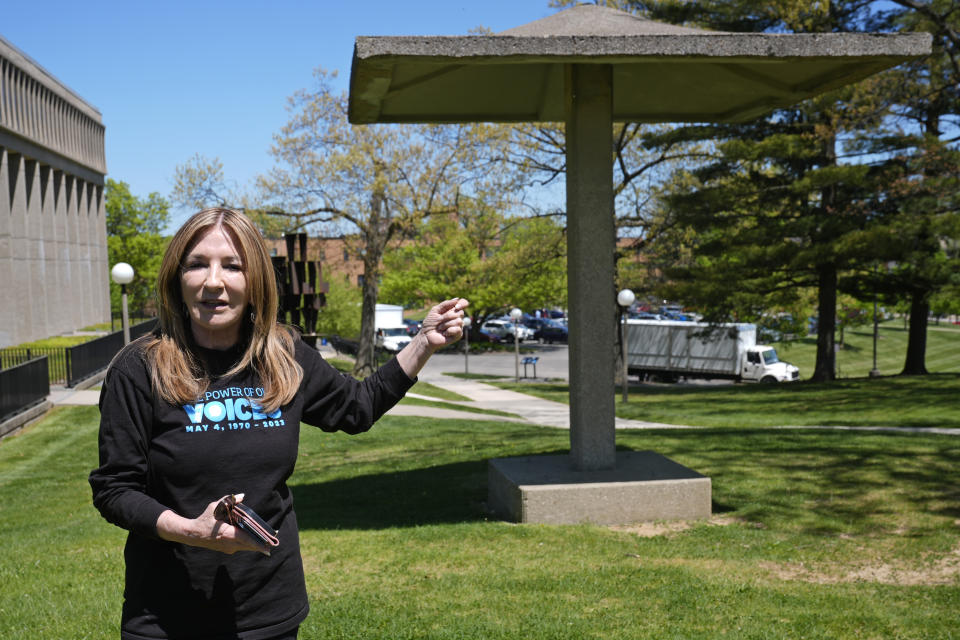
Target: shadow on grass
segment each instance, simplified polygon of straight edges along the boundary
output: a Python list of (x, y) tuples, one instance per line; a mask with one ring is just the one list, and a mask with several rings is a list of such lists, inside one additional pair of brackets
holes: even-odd
[[(960, 518), (960, 495), (952, 478), (960, 464), (960, 439), (948, 436), (928, 437), (906, 434), (724, 428), (720, 429), (631, 431), (618, 433), (618, 450), (653, 450), (712, 478), (714, 514), (735, 513), (770, 528), (800, 531), (814, 535), (834, 535), (842, 531), (867, 535), (900, 527), (923, 514), (953, 520)], [(487, 458), (483, 458), (293, 486), (299, 522), (303, 529), (377, 529), (486, 521)], [(565, 450), (549, 447), (526, 453), (519, 451), (509, 455), (565, 455)]]
[(952, 520), (960, 518), (960, 494), (952, 475), (960, 462), (960, 439), (948, 436), (928, 438), (902, 434), (807, 431), (733, 430), (723, 429), (645, 436), (620, 438), (640, 449), (644, 438), (660, 441), (660, 452), (712, 478), (715, 513), (741, 510), (752, 520), (776, 523), (812, 534), (832, 534), (843, 530), (866, 534), (887, 528), (894, 529), (911, 520), (911, 514), (931, 514)]
[(851, 353), (858, 354), (864, 351), (864, 350), (861, 346), (849, 343), (850, 342), (845, 342), (838, 347), (843, 351)]
[[(346, 478), (326, 482), (292, 486), (300, 529), (376, 529), (423, 525), (460, 523), (486, 520), (489, 516), (486, 510), (488, 459), (481, 459), (422, 468)], [(534, 455), (555, 455), (568, 453), (558, 450)]]

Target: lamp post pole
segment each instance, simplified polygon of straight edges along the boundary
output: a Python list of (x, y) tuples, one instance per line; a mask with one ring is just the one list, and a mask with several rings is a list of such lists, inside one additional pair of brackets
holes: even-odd
[(628, 371), (626, 329), (626, 311), (635, 300), (635, 294), (629, 289), (622, 289), (617, 296), (617, 300), (619, 307), (621, 352), (622, 368), (622, 403), (628, 403)]
[[(876, 288), (876, 279), (874, 283), (873, 302), (873, 366), (869, 374), (870, 377), (879, 377), (880, 373), (877, 367), (877, 353), (878, 331), (878, 308)], [(875, 264), (875, 279), (878, 274), (878, 269)]]
[(120, 285), (121, 289), (122, 311), (122, 326), (124, 338), (124, 345), (129, 344), (130, 340), (130, 335), (128, 313), (128, 307), (126, 287), (133, 279), (134, 275), (134, 269), (127, 263), (121, 262), (114, 265), (111, 271), (111, 277), (114, 282)]
[(469, 373), (468, 361), (469, 349), (469, 329), (472, 323), (470, 316), (465, 316), (463, 319), (464, 352), (465, 362), (465, 375)]
[(518, 384), (519, 380), (519, 322), (522, 316), (522, 312), (519, 308), (515, 307), (509, 313), (514, 325), (515, 360), (515, 382)]
[(126, 284), (121, 284), (122, 312), (122, 326), (124, 338), (124, 345), (129, 344), (130, 338), (128, 308), (128, 302), (126, 288)]

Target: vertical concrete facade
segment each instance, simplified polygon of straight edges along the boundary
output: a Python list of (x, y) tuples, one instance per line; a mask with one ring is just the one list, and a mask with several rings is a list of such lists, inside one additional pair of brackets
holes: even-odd
[(25, 54), (0, 37), (0, 301), (0, 347), (54, 335), (110, 319), (109, 292), (104, 194), (105, 163), (104, 130), (100, 113)]

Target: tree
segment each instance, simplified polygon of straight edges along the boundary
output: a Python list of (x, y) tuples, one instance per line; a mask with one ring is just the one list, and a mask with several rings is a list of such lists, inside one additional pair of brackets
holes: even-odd
[(549, 217), (507, 218), (495, 210), (490, 210), (468, 200), (457, 215), (433, 217), (423, 223), (417, 242), (405, 245), (385, 255), (385, 274), (382, 289), (385, 299), (398, 303), (424, 305), (436, 302), (450, 291), (462, 291), (471, 301), (471, 315), (477, 319), (477, 329), (487, 317), (515, 306), (528, 309), (566, 305), (566, 245), (563, 227), (557, 219)]
[[(703, 127), (682, 127), (674, 134), (717, 141), (717, 158), (699, 170), (668, 199), (672, 213), (692, 231), (696, 254), (675, 273), (689, 295), (713, 306), (714, 315), (753, 315), (797, 289), (814, 286), (818, 292), (819, 332), (814, 380), (835, 378), (834, 334), (838, 292), (853, 281), (844, 275), (852, 272), (868, 273), (876, 260), (859, 242), (876, 223), (877, 192), (882, 192), (882, 167), (854, 164), (853, 156), (844, 157), (854, 135), (873, 137), (888, 105), (863, 91), (855, 103), (856, 90), (845, 89), (744, 125), (715, 127), (705, 133)], [(856, 0), (752, 2), (747, 0), (706, 0), (696, 3), (673, 0), (630, 2), (634, 8), (655, 19), (732, 31), (812, 32), (890, 29), (888, 6)]]
[(361, 302), (362, 296), (360, 288), (351, 284), (346, 276), (342, 278), (332, 278), (329, 283), (329, 289), (326, 295), (326, 303), (318, 317), (316, 331), (321, 334), (338, 335), (348, 339), (354, 339), (359, 336), (361, 323)]
[(779, 110), (776, 116), (744, 124), (687, 127), (690, 136), (712, 136), (718, 140), (716, 160), (675, 181), (664, 200), (675, 223), (677, 233), (687, 233), (693, 249), (690, 259), (668, 271), (676, 297), (700, 305), (711, 319), (757, 320), (765, 310), (794, 306), (809, 288), (816, 289), (819, 321), (817, 359), (813, 379), (830, 380), (835, 377), (834, 336), (839, 275), (857, 264), (858, 254), (849, 248), (846, 238), (869, 223), (869, 211), (865, 203), (870, 191), (870, 167), (837, 163), (838, 139), (849, 125), (834, 93), (790, 110)]
[(872, 289), (884, 304), (902, 308), (909, 318), (907, 350), (902, 375), (922, 375), (927, 373), (925, 361), (928, 318), (934, 306), (948, 300), (960, 272), (960, 256), (955, 248), (960, 235), (960, 203), (957, 196), (960, 185), (960, 152), (949, 149), (933, 136), (924, 135), (915, 140), (913, 149), (903, 148), (885, 163), (885, 188), (879, 193), (875, 208), (877, 214), (874, 223), (860, 239), (866, 255), (873, 258), (872, 269), (867, 265), (858, 273), (850, 274), (846, 289), (860, 292), (861, 297), (866, 297)]
[[(632, 253), (643, 251), (663, 225), (655, 195), (661, 182), (668, 179), (673, 169), (707, 156), (702, 144), (684, 138), (672, 136), (670, 127), (631, 123), (615, 123), (612, 130), (615, 212), (618, 237), (636, 237), (636, 242), (631, 246)], [(559, 123), (532, 123), (518, 125), (510, 129), (509, 145), (498, 148), (515, 171), (514, 180), (524, 188), (549, 186), (562, 178), (566, 171), (565, 141), (564, 125)], [(558, 212), (545, 211), (527, 203), (536, 215), (557, 215)], [(628, 257), (631, 251), (623, 251), (619, 257)]]
[[(812, 286), (817, 290), (820, 327), (814, 379), (827, 380), (836, 376), (833, 345), (838, 292), (869, 298), (876, 290), (890, 303), (908, 299), (911, 331), (904, 373), (924, 373), (925, 334), (930, 302), (958, 270), (948, 249), (956, 239), (956, 162), (948, 159), (956, 151), (960, 85), (960, 13), (954, 0), (827, 0), (777, 0), (765, 4), (747, 0), (612, 0), (607, 4), (661, 21), (735, 32), (928, 31), (934, 35), (934, 55), (871, 79), (857, 87), (812, 100), (741, 127), (678, 127), (669, 135), (716, 145), (717, 155), (700, 170), (673, 177), (667, 187), (672, 194), (659, 217), (650, 217), (664, 231), (648, 238), (657, 242), (647, 248), (650, 266), (677, 279), (664, 290), (710, 306), (711, 316), (756, 319), (764, 309), (789, 303), (795, 292)], [(893, 262), (894, 269), (877, 273), (876, 264)], [(571, 4), (572, 0), (553, 0), (554, 7)], [(648, 139), (649, 149), (665, 148)], [(752, 191), (745, 177), (757, 184)]]
[[(156, 279), (168, 239), (161, 235), (169, 222), (169, 203), (157, 193), (150, 193), (145, 200), (132, 195), (128, 183), (108, 179), (105, 191), (105, 201), (108, 253), (108, 259), (111, 266), (119, 262), (126, 262), (134, 268), (135, 280), (126, 286), (129, 306), (134, 309), (143, 310), (154, 302)], [(111, 309), (120, 309), (120, 286), (111, 282)]]
[(265, 212), (262, 195), (249, 189), (243, 190), (232, 184), (228, 184), (223, 171), (223, 165), (219, 158), (211, 159), (197, 153), (186, 162), (175, 167), (174, 184), (170, 198), (178, 205), (199, 210), (211, 206), (217, 206), (242, 210), (248, 215), (266, 238), (277, 239), (296, 228), (295, 222), (284, 216), (271, 215)]
[(892, 265), (881, 272), (867, 269), (851, 278), (854, 287), (871, 288), (880, 294), (888, 305), (903, 301), (909, 308), (909, 335), (903, 375), (927, 374), (925, 363), (927, 322), (934, 303), (945, 298), (938, 293), (953, 288), (960, 263), (955, 249), (960, 233), (960, 153), (956, 131), (960, 121), (960, 13), (955, 2), (895, 0), (897, 7), (884, 13), (890, 29), (929, 31), (933, 36), (933, 54), (924, 60), (912, 62), (874, 82), (874, 94), (888, 96), (890, 112), (882, 122), (882, 134), (858, 141), (862, 151), (883, 157), (884, 188), (879, 189), (874, 206), (877, 214), (873, 231), (865, 238), (875, 250), (875, 261)]

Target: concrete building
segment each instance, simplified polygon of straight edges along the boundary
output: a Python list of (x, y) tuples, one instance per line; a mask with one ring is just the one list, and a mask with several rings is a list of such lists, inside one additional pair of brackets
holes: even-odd
[(95, 323), (108, 321), (110, 317), (104, 189), (105, 165), (104, 128), (100, 112), (20, 50), (0, 36), (0, 275), (0, 347), (55, 335)]

